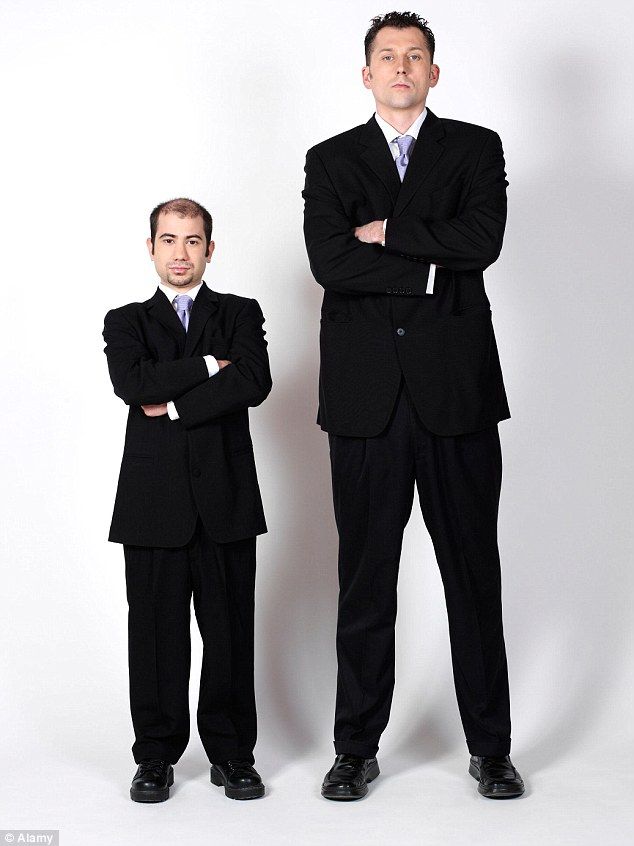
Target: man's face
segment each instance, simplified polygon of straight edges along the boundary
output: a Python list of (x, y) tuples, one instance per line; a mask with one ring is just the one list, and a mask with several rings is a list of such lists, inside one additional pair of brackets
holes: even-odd
[(174, 213), (161, 213), (158, 219), (154, 247), (148, 237), (147, 242), (148, 249), (156, 270), (163, 283), (177, 289), (186, 290), (195, 286), (201, 281), (206, 265), (211, 259), (215, 243), (211, 241), (207, 250), (203, 219), (199, 216), (193, 218), (181, 217)]
[(439, 73), (439, 67), (431, 62), (430, 53), (423, 33), (416, 27), (401, 29), (390, 27), (383, 27), (377, 34), (372, 47), (369, 66), (365, 66), (362, 71), (364, 87), (372, 90), (377, 107), (381, 105), (388, 109), (423, 110), (429, 89), (437, 84)]

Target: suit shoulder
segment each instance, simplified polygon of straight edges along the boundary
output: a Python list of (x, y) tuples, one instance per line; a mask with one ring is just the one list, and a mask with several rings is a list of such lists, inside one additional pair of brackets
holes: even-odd
[(260, 309), (259, 302), (255, 299), (231, 293), (227, 293), (215, 292), (218, 298), (220, 306), (226, 309), (234, 312), (238, 312), (245, 308), (255, 308)]
[(497, 132), (487, 127), (458, 120), (446, 118), (439, 118), (446, 133), (449, 137), (453, 137), (471, 141), (484, 141), (497, 136)]
[(348, 147), (352, 147), (357, 144), (359, 134), (365, 125), (361, 124), (357, 126), (322, 141), (312, 147), (308, 150), (308, 154), (314, 152), (320, 155), (329, 155), (335, 152), (339, 154)]
[(133, 320), (137, 316), (144, 307), (144, 303), (140, 302), (133, 302), (109, 310), (105, 316), (105, 322), (112, 319), (116, 320), (118, 319)]

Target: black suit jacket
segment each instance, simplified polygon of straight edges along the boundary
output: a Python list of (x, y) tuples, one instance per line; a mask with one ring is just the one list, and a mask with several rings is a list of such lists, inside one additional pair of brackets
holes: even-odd
[[(386, 426), (403, 376), (422, 421), (434, 434), (454, 435), (484, 428), (510, 416), (482, 271), (496, 260), (501, 249), (506, 218), (506, 175), (500, 136), (484, 127), (436, 117), (428, 108), (402, 184), (385, 137), (375, 119), (316, 145), (306, 153), (304, 233), (311, 269), (317, 282), (325, 289), (321, 314), (319, 402), (318, 422), (324, 430), (337, 435), (374, 437)], [(354, 227), (388, 218), (385, 247), (358, 242), (353, 233)], [(425, 294), (430, 262), (438, 264), (433, 294)]]
[[(211, 537), (218, 542), (230, 542), (266, 532), (249, 427), (247, 407), (260, 405), (272, 387), (261, 309), (255, 300), (211, 291), (204, 282), (193, 303), (187, 334), (168, 299), (160, 289), (145, 303), (132, 303), (107, 312), (103, 334), (110, 376), (116, 395), (130, 406), (122, 461), (109, 540), (132, 545), (169, 547), (184, 546), (192, 535), (198, 513)], [(146, 416), (140, 406), (173, 400), (181, 419), (172, 421), (167, 415), (153, 418)], [(203, 357), (206, 353), (233, 362), (210, 379)]]

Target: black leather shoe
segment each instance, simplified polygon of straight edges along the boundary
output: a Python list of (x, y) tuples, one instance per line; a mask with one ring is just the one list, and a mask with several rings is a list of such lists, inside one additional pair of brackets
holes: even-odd
[(167, 762), (156, 759), (144, 759), (138, 765), (137, 771), (132, 781), (130, 792), (131, 800), (139, 802), (161, 802), (169, 799), (169, 788), (174, 782), (173, 767)]
[(374, 780), (380, 773), (377, 758), (366, 759), (348, 754), (340, 754), (336, 756), (334, 765), (326, 775), (322, 784), (321, 793), (325, 798), (335, 800), (353, 800), (360, 799), (368, 793), (368, 784)]
[(224, 786), (225, 795), (231, 799), (242, 800), (259, 798), (264, 795), (265, 789), (260, 776), (251, 764), (245, 761), (228, 760), (223, 762), (212, 764), (210, 771), (210, 779), (212, 784), (219, 786)]
[(501, 757), (471, 756), (469, 768), (469, 773), (479, 781), (478, 788), (479, 793), (488, 798), (498, 799), (519, 797), (524, 791), (524, 782), (512, 763), (509, 756)]

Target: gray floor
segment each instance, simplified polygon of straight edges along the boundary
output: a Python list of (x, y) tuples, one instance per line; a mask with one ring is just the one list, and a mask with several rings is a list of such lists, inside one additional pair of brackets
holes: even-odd
[(365, 800), (348, 804), (329, 802), (319, 797), (319, 780), (330, 763), (328, 750), (293, 761), (277, 760), (272, 750), (259, 749), (258, 764), (267, 784), (267, 795), (259, 801), (237, 802), (226, 799), (221, 790), (210, 785), (206, 760), (195, 737), (176, 768), (175, 784), (170, 801), (156, 805), (141, 805), (130, 801), (127, 788), (134, 769), (127, 752), (109, 753), (103, 735), (98, 745), (78, 747), (64, 758), (32, 753), (4, 762), (3, 828), (59, 829), (62, 846), (84, 846), (88, 844), (186, 844), (207, 840), (236, 844), (329, 844), (342, 836), (344, 843), (384, 844), (505, 844), (558, 844), (612, 846), (631, 844), (634, 839), (631, 785), (614, 776), (615, 770), (627, 771), (626, 749), (580, 749), (550, 763), (535, 752), (518, 750), (513, 756), (528, 785), (524, 797), (510, 801), (491, 801), (478, 796), (475, 782), (466, 772), (467, 756), (458, 749), (424, 764), (396, 752), (379, 757), (382, 772)]

